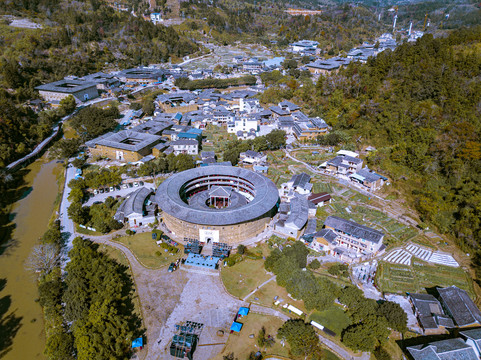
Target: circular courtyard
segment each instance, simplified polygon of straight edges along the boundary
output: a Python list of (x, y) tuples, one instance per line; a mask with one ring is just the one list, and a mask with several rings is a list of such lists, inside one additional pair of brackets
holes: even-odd
[(184, 241), (197, 240), (203, 243), (216, 242), (235, 244), (258, 235), (264, 230), (276, 212), (279, 201), (278, 189), (271, 180), (250, 170), (236, 167), (224, 166), (205, 166), (184, 171), (170, 177), (161, 184), (156, 191), (155, 200), (162, 211), (162, 216), (165, 226), (175, 235)]

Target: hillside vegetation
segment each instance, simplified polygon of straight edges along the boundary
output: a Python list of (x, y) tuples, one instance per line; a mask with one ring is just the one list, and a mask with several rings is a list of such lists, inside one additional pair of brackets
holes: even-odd
[(354, 63), (337, 73), (320, 78), (316, 85), (306, 83), (303, 87), (279, 89), (278, 95), (304, 104), (312, 115), (321, 115), (339, 133), (349, 135), (351, 139), (348, 147), (360, 149), (364, 145), (373, 145), (378, 149), (367, 158), (370, 166), (389, 175), (394, 181), (394, 185), (406, 194), (425, 222), (435, 225), (441, 232), (455, 236), (463, 249), (477, 249), (481, 240), (481, 80), (481, 27), (452, 32), (448, 37), (435, 39), (432, 35), (426, 35), (415, 43), (407, 43), (400, 46), (393, 52), (386, 51), (371, 59), (366, 64)]

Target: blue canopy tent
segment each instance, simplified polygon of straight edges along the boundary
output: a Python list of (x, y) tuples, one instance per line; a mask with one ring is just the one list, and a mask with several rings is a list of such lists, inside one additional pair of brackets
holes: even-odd
[(132, 348), (143, 347), (143, 338), (141, 337), (139, 338), (137, 338), (132, 341)]
[(238, 315), (243, 316), (244, 316), (248, 315), (249, 311), (249, 308), (245, 307), (240, 307), (238, 313)]
[(240, 332), (240, 331), (242, 328), (243, 324), (242, 324), (238, 322), (233, 322), (231, 326), (230, 330), (236, 332)]

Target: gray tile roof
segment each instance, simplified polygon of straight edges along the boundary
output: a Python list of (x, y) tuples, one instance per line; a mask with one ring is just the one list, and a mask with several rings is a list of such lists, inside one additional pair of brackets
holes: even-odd
[(452, 316), (456, 324), (461, 327), (478, 323), (481, 324), (481, 313), (469, 296), (465, 290), (460, 289), (453, 285), (453, 286), (445, 288), (437, 288), (439, 294), (442, 302), (449, 315)]
[(112, 133), (104, 134), (107, 136), (101, 136), (86, 143), (90, 147), (94, 147), (90, 145), (101, 145), (118, 149), (137, 152), (147, 147), (154, 145), (161, 140), (160, 136), (142, 133), (130, 130), (125, 130), (117, 133)]
[[(196, 224), (209, 225), (231, 225), (249, 221), (264, 216), (272, 210), (277, 204), (279, 197), (277, 188), (273, 182), (267, 178), (259, 174), (249, 170), (241, 168), (229, 166), (201, 166), (201, 167), (188, 170), (175, 174), (168, 178), (161, 184), (157, 190), (155, 199), (163, 211), (181, 220)], [(218, 210), (208, 210), (194, 209), (181, 199), (182, 187), (187, 183), (192, 187), (194, 182), (204, 181), (208, 178), (212, 186), (221, 183), (224, 185), (226, 180), (239, 179), (249, 182), (254, 189), (255, 194), (254, 199), (244, 206), (232, 209), (228, 207)], [(222, 165), (220, 162), (211, 165)]]
[(170, 121), (164, 121), (150, 120), (135, 127), (130, 130), (134, 131), (156, 135), (160, 135), (163, 131), (168, 129), (172, 127), (173, 123)]
[(291, 112), (295, 111), (300, 109), (301, 108), (297, 105), (289, 101), (284, 100), (278, 104), (280, 108), (286, 108)]
[(335, 244), (336, 242), (337, 234), (336, 234), (330, 229), (323, 229), (315, 233), (315, 237), (321, 237), (328, 241), (330, 243)]
[(317, 68), (317, 69), (328, 70), (332, 70), (337, 69), (342, 66), (350, 63), (352, 59), (336, 57), (334, 58), (317, 60), (306, 65), (306, 67)]
[(140, 67), (138, 68), (133, 68), (124, 70), (120, 72), (117, 76), (120, 78), (125, 77), (125, 78), (138, 79), (158, 79), (162, 77), (165, 73), (165, 71), (161, 69), (145, 68)]
[(211, 158), (215, 158), (215, 152), (213, 151), (205, 151), (201, 152), (201, 157), (202, 159)]
[(293, 224), (299, 230), (303, 228), (306, 223), (308, 219), (308, 208), (307, 197), (298, 195), (290, 200), (290, 212), (285, 224)]
[(92, 88), (97, 86), (96, 82), (87, 81), (81, 80), (67, 80), (63, 79), (58, 81), (42, 85), (35, 87), (36, 90), (50, 91), (55, 92), (71, 94), (88, 89)]
[(435, 316), (436, 323), (440, 326), (447, 328), (454, 328), (455, 326), (454, 322), (453, 321), (450, 317), (446, 316)]
[(149, 195), (153, 194), (152, 190), (148, 189), (144, 187), (140, 187), (140, 188), (129, 194), (127, 198), (118, 208), (114, 217), (115, 220), (123, 222), (124, 218), (128, 218), (131, 214), (144, 214), (144, 204)]
[(438, 341), (422, 345), (407, 347), (407, 349), (414, 359), (415, 360), (478, 360), (478, 358), (472, 347), (468, 346), (461, 338), (453, 338), (455, 339), (450, 339)]
[(428, 294), (420, 294), (410, 293), (409, 295), (413, 304), (418, 312), (423, 316), (430, 316), (434, 314), (438, 314), (443, 315), (444, 313), (441, 306), (440, 302), (432, 295)]
[(293, 185), (292, 185), (294, 188), (299, 187), (305, 189), (308, 183), (310, 182), (311, 176), (305, 173), (299, 173), (301, 174), (296, 174), (292, 176), (291, 180), (293, 183)]
[(289, 115), (289, 112), (281, 109), (279, 106), (272, 106), (268, 109), (272, 112), (282, 116), (283, 115)]
[(438, 325), (434, 317), (435, 316), (420, 316), (419, 319), (421, 325), (423, 329), (428, 330), (433, 329), (437, 329), (438, 327)]
[(313, 234), (316, 232), (317, 224), (317, 220), (316, 218), (312, 218), (308, 220), (305, 232), (305, 234)]
[(334, 216), (329, 216), (323, 225), (331, 227), (339, 231), (341, 231), (349, 235), (375, 243), (379, 243), (383, 238), (384, 234), (381, 232), (371, 228), (359, 224), (349, 220), (344, 219), (340, 217)]
[(481, 328), (475, 328), (477, 329), (472, 329), (460, 331), (460, 334), (468, 338), (475, 340), (481, 340)]
[(363, 177), (368, 181), (366, 182), (374, 182), (382, 178), (382, 177), (374, 172), (373, 172), (366, 168), (360, 170), (355, 174), (357, 174)]

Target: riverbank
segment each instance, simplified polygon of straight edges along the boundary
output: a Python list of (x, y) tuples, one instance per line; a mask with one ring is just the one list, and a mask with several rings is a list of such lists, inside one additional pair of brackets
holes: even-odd
[(38, 297), (37, 288), (34, 277), (24, 269), (24, 264), (34, 246), (47, 228), (51, 217), (58, 192), (57, 176), (61, 164), (48, 162), (43, 158), (34, 162), (24, 169), (23, 183), (14, 191), (18, 191), (18, 200), (7, 208), (9, 214), (10, 222), (3, 233), (4, 237), (0, 254), (0, 269), (2, 280), (0, 299), (2, 305), (0, 335), (0, 357), (7, 360), (28, 359), (44, 359), (43, 352), (45, 344), (45, 339), (42, 309), (35, 301)]

